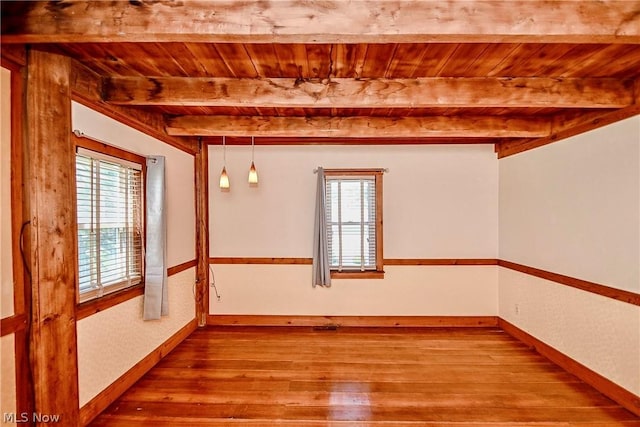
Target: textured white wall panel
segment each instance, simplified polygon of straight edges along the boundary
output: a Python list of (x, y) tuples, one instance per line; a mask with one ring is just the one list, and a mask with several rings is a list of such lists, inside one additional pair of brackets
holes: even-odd
[(169, 277), (170, 315), (156, 321), (142, 321), (142, 296), (127, 301), (83, 319), (77, 323), (80, 407), (85, 404), (154, 350), (195, 317), (195, 304), (193, 290), (195, 279), (195, 269), (193, 268)]
[(10, 80), (11, 72), (4, 68), (0, 68), (0, 117), (1, 121), (0, 132), (0, 317), (6, 317), (14, 314), (13, 297), (12, 244), (11, 237), (11, 122), (10, 118), (11, 106), (10, 102), (11, 90)]
[[(11, 233), (11, 125), (10, 116), (11, 108), (10, 99), (11, 93), (10, 78), (11, 72), (4, 68), (0, 68), (0, 108), (1, 112), (0, 153), (0, 316), (4, 318), (14, 314), (13, 293), (12, 248)], [(12, 423), (6, 423), (2, 414), (16, 412), (15, 355), (14, 334), (10, 334), (0, 338), (0, 363), (1, 367), (0, 392), (0, 413), (2, 425), (15, 425)]]
[(551, 346), (637, 395), (640, 395), (640, 307), (573, 288), (504, 268), (500, 268), (499, 275), (499, 316)]
[[(14, 334), (10, 334), (0, 338), (1, 375), (0, 404), (1, 402), (0, 414), (11, 413), (16, 413), (16, 398), (15, 367), (15, 355)], [(13, 423), (6, 423), (3, 415), (2, 418), (2, 426), (16, 425)]]
[(216, 300), (214, 292), (210, 290), (210, 313), (216, 314), (287, 315), (328, 315), (397, 316), (407, 315), (426, 316), (497, 316), (497, 266), (385, 266), (385, 279), (356, 280), (334, 279), (331, 288), (311, 287), (311, 265), (213, 265), (217, 287), (221, 297), (220, 303)]

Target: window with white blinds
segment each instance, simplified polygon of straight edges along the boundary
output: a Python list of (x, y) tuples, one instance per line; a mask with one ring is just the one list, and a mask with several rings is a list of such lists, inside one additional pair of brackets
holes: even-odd
[(377, 197), (377, 181), (379, 174), (344, 175), (344, 176), (328, 173), (325, 178), (326, 190), (326, 215), (328, 239), (328, 252), (331, 269), (338, 272), (377, 271), (381, 270), (380, 260), (381, 246), (381, 238), (378, 234), (381, 228), (381, 218), (377, 217), (380, 212)]
[(76, 157), (77, 217), (78, 241), (78, 277), (80, 301), (83, 302), (142, 282), (143, 262), (143, 165), (78, 147)]

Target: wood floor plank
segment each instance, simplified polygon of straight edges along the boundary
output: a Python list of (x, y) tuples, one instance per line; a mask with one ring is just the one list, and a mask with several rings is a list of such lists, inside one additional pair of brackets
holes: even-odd
[[(287, 379), (296, 380), (349, 381), (356, 376), (364, 381), (376, 380), (381, 381), (400, 382), (415, 381), (436, 383), (454, 381), (467, 381), (471, 378), (479, 382), (494, 382), (503, 383), (531, 381), (550, 383), (575, 381), (575, 377), (561, 370), (554, 372), (511, 372), (500, 375), (496, 372), (479, 372), (468, 367), (457, 369), (427, 369), (419, 371), (395, 372), (356, 372), (344, 371), (339, 368), (332, 370), (303, 370), (275, 371), (231, 369), (221, 370), (187, 370), (180, 372), (170, 368), (156, 368), (149, 375), (161, 382), (163, 378), (175, 376), (190, 378), (223, 379), (244, 378), (263, 380), (270, 379), (283, 380)], [(535, 379), (530, 379), (535, 373)]]
[(579, 421), (589, 421), (607, 423), (622, 420), (630, 421), (636, 418), (631, 413), (617, 406), (605, 407), (568, 407), (556, 408), (487, 406), (489, 407), (465, 406), (428, 406), (418, 402), (411, 406), (374, 406), (367, 404), (339, 404), (324, 405), (320, 402), (314, 405), (293, 405), (262, 402), (231, 404), (197, 403), (158, 402), (121, 401), (112, 413), (137, 413), (140, 417), (175, 416), (197, 417), (211, 419), (239, 418), (248, 419), (261, 419), (268, 417), (305, 421), (310, 420), (339, 420), (344, 421), (395, 420), (399, 421), (498, 422), (512, 421), (539, 422), (553, 420), (562, 422)]
[(391, 371), (395, 370), (405, 372), (414, 369), (423, 370), (426, 366), (436, 370), (440, 365), (446, 365), (452, 369), (467, 369), (481, 364), (487, 372), (496, 370), (505, 371), (512, 369), (529, 372), (534, 370), (555, 371), (560, 369), (555, 365), (543, 359), (537, 359), (533, 362), (504, 359), (501, 363), (488, 356), (468, 355), (461, 355), (454, 358), (446, 355), (426, 355), (415, 358), (398, 357), (386, 359), (366, 356), (346, 358), (343, 354), (335, 356), (328, 361), (315, 359), (305, 360), (287, 355), (288, 360), (270, 360), (243, 359), (239, 357), (229, 358), (216, 354), (214, 358), (188, 359), (173, 359), (164, 361), (157, 365), (158, 368), (177, 369), (239, 369), (282, 370), (301, 369), (308, 370), (341, 369), (351, 371), (357, 371), (361, 370), (374, 371), (384, 370)]
[[(255, 419), (256, 420), (236, 419), (215, 420), (187, 418), (176, 419), (172, 418), (154, 418), (154, 423), (150, 424), (146, 421), (130, 416), (105, 416), (92, 425), (96, 427), (119, 425), (130, 427), (177, 427), (200, 427), (204, 426), (227, 427), (298, 427), (302, 426), (307, 427), (348, 427), (363, 426), (362, 422), (344, 421), (306, 421), (302, 424), (296, 420)], [(463, 426), (470, 427), (487, 427), (487, 422), (466, 422), (462, 424), (457, 422), (428, 422), (422, 421), (410, 422), (388, 421), (367, 421), (364, 425), (374, 427), (457, 427)], [(592, 422), (546, 422), (538, 423), (520, 422), (516, 423), (507, 422), (505, 423), (491, 423), (490, 426), (509, 427), (602, 427), (602, 423)], [(640, 423), (636, 421), (621, 421), (606, 425), (608, 427), (637, 427)]]
[(640, 419), (603, 395), (496, 328), (410, 328), (405, 329), (365, 328), (341, 328), (336, 331), (318, 331), (311, 328), (274, 327), (260, 328), (232, 327), (211, 327), (196, 331), (97, 418), (91, 426), (173, 426), (419, 426), (611, 426), (640, 427)]
[(374, 407), (394, 406), (398, 408), (415, 406), (415, 402), (435, 408), (456, 407), (463, 405), (470, 407), (493, 407), (501, 405), (515, 407), (545, 407), (554, 408), (559, 405), (575, 407), (612, 407), (612, 402), (601, 395), (593, 394), (572, 394), (562, 395), (541, 391), (537, 394), (527, 393), (498, 393), (482, 395), (476, 393), (408, 392), (381, 392), (373, 394), (368, 392), (299, 392), (262, 390), (264, 391), (244, 391), (212, 390), (203, 395), (196, 395), (192, 391), (186, 392), (164, 387), (151, 390), (137, 388), (121, 397), (121, 401), (184, 403), (221, 404), (242, 404), (248, 402), (265, 402), (292, 406), (329, 405), (339, 403), (353, 405), (366, 405)]

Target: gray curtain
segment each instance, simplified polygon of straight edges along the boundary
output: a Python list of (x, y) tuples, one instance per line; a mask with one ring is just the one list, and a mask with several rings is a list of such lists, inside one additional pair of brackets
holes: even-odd
[(317, 172), (317, 187), (315, 216), (314, 235), (313, 262), (312, 266), (313, 282), (313, 287), (318, 286), (331, 287), (330, 264), (328, 253), (327, 228), (325, 201), (326, 201), (325, 195), (326, 191), (325, 186), (325, 177), (323, 168), (318, 167)]
[(166, 220), (165, 197), (165, 158), (161, 156), (154, 156), (147, 159), (146, 182), (146, 209), (147, 215), (145, 225), (146, 234), (144, 307), (143, 320), (161, 319), (159, 317), (169, 315), (166, 258)]

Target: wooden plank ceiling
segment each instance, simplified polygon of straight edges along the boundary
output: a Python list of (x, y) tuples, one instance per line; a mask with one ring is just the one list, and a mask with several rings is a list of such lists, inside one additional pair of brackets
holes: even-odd
[(32, 48), (58, 52), (69, 56), (97, 74), (100, 102), (161, 115), (168, 136), (204, 136), (209, 143), (218, 143), (221, 135), (230, 136), (229, 143), (247, 143), (249, 136), (256, 136), (256, 143), (498, 143), (504, 147), (557, 138), (597, 123), (610, 122), (639, 113), (640, 81), (640, 1), (388, 1), (271, 1), (255, 2), (212, 1), (208, 2), (3, 2), (2, 23), (3, 43), (30, 44)]

